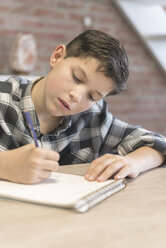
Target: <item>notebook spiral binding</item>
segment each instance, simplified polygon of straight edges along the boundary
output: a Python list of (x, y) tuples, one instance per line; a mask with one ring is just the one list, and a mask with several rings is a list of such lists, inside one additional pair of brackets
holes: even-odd
[(79, 200), (75, 205), (75, 210), (81, 213), (85, 212), (97, 204), (110, 196), (123, 189), (126, 185), (126, 180), (118, 180), (112, 184), (105, 187), (96, 192), (91, 195), (87, 196), (83, 199)]

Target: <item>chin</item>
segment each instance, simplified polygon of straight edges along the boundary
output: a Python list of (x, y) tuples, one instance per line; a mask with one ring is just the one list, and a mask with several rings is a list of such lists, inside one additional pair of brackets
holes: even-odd
[(59, 117), (60, 116), (58, 111), (54, 108), (52, 108), (48, 107), (47, 110), (47, 112), (50, 116), (55, 117)]

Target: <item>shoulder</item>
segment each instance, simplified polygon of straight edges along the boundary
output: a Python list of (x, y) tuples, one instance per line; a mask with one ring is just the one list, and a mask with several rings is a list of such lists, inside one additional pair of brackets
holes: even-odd
[(29, 81), (28, 79), (18, 76), (13, 76), (9, 77), (6, 81), (1, 81), (0, 84), (0, 92), (2, 93), (6, 93), (11, 94), (18, 91), (23, 87), (20, 86), (27, 85), (28, 85)]
[(9, 78), (6, 81), (0, 82), (0, 105), (8, 105), (12, 106), (16, 105), (18, 106), (21, 99), (24, 95), (28, 86), (30, 81), (22, 77), (17, 76), (13, 76)]

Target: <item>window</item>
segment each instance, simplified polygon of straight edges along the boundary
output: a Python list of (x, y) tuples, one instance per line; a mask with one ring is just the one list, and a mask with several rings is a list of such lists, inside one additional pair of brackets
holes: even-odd
[(144, 43), (163, 71), (166, 72), (166, 10), (164, 10), (164, 4), (166, 8), (166, 0), (157, 0), (159, 1), (151, 0), (115, 0), (114, 2), (123, 15), (125, 16)]

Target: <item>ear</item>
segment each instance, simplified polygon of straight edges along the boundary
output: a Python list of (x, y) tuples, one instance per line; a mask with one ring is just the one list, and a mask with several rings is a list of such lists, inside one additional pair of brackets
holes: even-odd
[(51, 67), (55, 67), (53, 66), (61, 59), (65, 57), (66, 53), (66, 46), (62, 44), (58, 46), (57, 46), (55, 50), (52, 54), (50, 58), (50, 63)]

